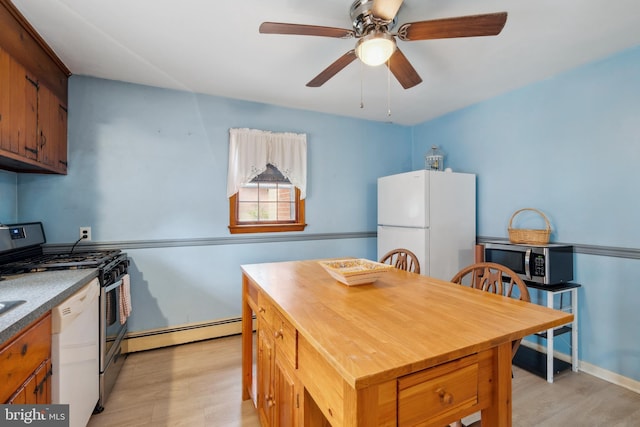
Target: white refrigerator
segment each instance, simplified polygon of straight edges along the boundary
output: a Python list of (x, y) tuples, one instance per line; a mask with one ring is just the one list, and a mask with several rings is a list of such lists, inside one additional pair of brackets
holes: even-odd
[(378, 259), (392, 249), (405, 248), (415, 253), (420, 264), (421, 274), (449, 281), (461, 268), (474, 263), (476, 235), (476, 176), (472, 174), (423, 170), (378, 178), (378, 216), (377, 243)]

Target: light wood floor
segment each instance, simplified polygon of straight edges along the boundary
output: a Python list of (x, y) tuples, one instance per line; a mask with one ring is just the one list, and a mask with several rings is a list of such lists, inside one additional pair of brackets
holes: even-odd
[[(126, 360), (113, 391), (106, 403), (104, 412), (91, 417), (88, 427), (170, 426), (211, 427), (259, 426), (258, 417), (250, 401), (241, 402), (241, 345), (239, 335), (184, 345), (131, 354)], [(517, 427), (561, 427), (640, 426), (640, 395), (586, 374), (568, 372), (557, 376), (553, 384), (549, 384), (543, 379), (514, 366), (513, 397), (513, 425)], [(467, 422), (477, 419), (473, 416), (463, 420)]]

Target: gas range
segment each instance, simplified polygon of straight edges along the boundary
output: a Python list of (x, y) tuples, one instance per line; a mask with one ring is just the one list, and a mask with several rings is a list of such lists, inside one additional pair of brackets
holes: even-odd
[(126, 273), (129, 263), (126, 254), (117, 249), (101, 251), (97, 250), (85, 251), (81, 248), (77, 250), (75, 244), (70, 251), (65, 253), (45, 253), (43, 246), (46, 240), (41, 222), (28, 223), (0, 226), (0, 277), (4, 276), (44, 271), (98, 268), (101, 286), (106, 286), (117, 281)]
[(85, 251), (80, 247), (76, 251), (78, 240), (67, 253), (47, 253), (44, 246), (46, 240), (42, 223), (35, 222), (0, 226), (0, 280), (4, 276), (35, 273), (43, 271), (98, 268), (98, 277), (101, 287), (99, 299), (99, 343), (99, 398), (94, 411), (97, 413), (102, 411), (104, 403), (114, 384), (126, 356), (122, 349), (122, 344), (127, 331), (127, 314), (122, 315), (124, 295), (128, 294), (129, 282), (128, 270), (129, 262), (127, 254), (118, 250), (97, 250)]

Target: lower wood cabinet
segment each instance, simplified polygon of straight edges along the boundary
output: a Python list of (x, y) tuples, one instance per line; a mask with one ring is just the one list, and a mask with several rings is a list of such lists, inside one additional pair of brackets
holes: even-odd
[(5, 344), (0, 350), (0, 402), (4, 403), (27, 404), (46, 404), (51, 403), (51, 314), (47, 313), (22, 331)]
[(299, 421), (302, 405), (302, 389), (295, 373), (295, 366), (290, 359), (291, 353), (284, 344), (284, 335), (282, 331), (282, 325), (277, 325), (277, 330), (262, 317), (258, 317), (258, 373), (258, 388), (257, 407), (262, 425), (267, 426), (291, 427), (300, 425)]
[(51, 403), (51, 387), (50, 378), (52, 374), (52, 369), (51, 360), (48, 359), (39, 366), (33, 374), (29, 376), (27, 380), (13, 395), (6, 403), (11, 404), (46, 404)]

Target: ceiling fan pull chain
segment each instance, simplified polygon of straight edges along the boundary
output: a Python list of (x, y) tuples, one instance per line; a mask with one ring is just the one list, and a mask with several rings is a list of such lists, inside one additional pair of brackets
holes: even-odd
[(390, 57), (387, 61), (387, 72), (388, 70), (387, 77), (387, 98), (388, 98), (387, 102), (388, 112), (387, 111), (388, 117), (391, 117), (391, 107), (390, 92), (391, 72), (390, 61)]
[(364, 66), (362, 62), (360, 61), (360, 92), (361, 97), (360, 102), (360, 108), (362, 109), (364, 108), (363, 95), (363, 82)]

